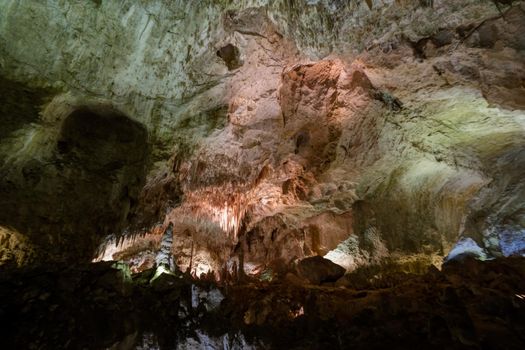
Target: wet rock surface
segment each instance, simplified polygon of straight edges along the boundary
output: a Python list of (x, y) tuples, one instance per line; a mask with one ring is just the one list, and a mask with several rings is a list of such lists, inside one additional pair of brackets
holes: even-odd
[(271, 283), (255, 282), (218, 286), (210, 282), (191, 280), (184, 276), (164, 274), (152, 282), (153, 270), (130, 276), (124, 265), (116, 263), (101, 263), (79, 266), (49, 266), (45, 269), (34, 269), (3, 271), (0, 279), (1, 315), (3, 321), (2, 346), (7, 349), (174, 349), (217, 347), (265, 349), (358, 348), (403, 348), (423, 345), (429, 348), (520, 349), (525, 345), (525, 262), (521, 257), (481, 262), (467, 257), (464, 261), (446, 264), (441, 272), (433, 267), (423, 274), (384, 274), (379, 278), (371, 273), (363, 278), (361, 287), (323, 287), (307, 284), (288, 284), (282, 280)]

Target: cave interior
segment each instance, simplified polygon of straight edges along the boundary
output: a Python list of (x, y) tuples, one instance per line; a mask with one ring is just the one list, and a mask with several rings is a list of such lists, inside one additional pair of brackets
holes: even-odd
[(0, 0), (0, 298), (0, 349), (405, 349), (420, 346), (431, 349), (525, 349), (525, 0), (311, 0), (170, 2), (166, 1), (58, 1)]

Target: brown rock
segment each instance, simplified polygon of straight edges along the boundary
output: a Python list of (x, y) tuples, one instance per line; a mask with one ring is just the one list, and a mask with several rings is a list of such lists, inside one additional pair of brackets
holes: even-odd
[(319, 284), (323, 282), (334, 282), (344, 275), (345, 269), (329, 260), (319, 256), (314, 256), (301, 260), (298, 264), (296, 270), (299, 277), (307, 280), (313, 284)]

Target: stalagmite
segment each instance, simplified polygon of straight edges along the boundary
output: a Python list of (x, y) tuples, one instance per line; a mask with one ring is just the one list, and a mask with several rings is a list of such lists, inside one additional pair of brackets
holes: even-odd
[(162, 266), (173, 272), (176, 270), (176, 265), (174, 264), (173, 257), (171, 249), (172, 249), (173, 239), (173, 224), (170, 222), (164, 233), (161, 240), (159, 250), (155, 258), (155, 263), (157, 268)]

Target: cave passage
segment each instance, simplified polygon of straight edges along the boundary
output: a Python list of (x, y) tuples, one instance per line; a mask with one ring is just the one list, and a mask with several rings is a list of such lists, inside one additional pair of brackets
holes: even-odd
[[(13, 228), (30, 239), (34, 246), (37, 256), (48, 255), (54, 259), (82, 261), (90, 258), (99, 242), (100, 237), (120, 230), (132, 216), (133, 208), (144, 180), (149, 151), (147, 130), (141, 125), (114, 109), (80, 107), (67, 116), (62, 125), (54, 149), (46, 159), (38, 159), (29, 155), (20, 161), (18, 166), (5, 170), (7, 175), (1, 180), (4, 198), (0, 205), (0, 225)], [(38, 247), (51, 247), (51, 249), (42, 249)]]

